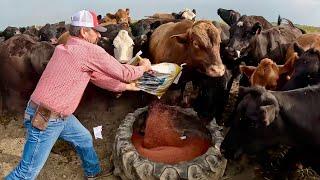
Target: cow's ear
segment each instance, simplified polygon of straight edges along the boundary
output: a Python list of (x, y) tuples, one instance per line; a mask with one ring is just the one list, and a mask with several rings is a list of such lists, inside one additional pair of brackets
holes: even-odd
[(196, 9), (192, 9), (192, 11), (196, 16)]
[(169, 37), (175, 39), (176, 39), (178, 43), (185, 44), (188, 42), (188, 34), (186, 33), (182, 33), (184, 34), (173, 35)]
[(261, 33), (262, 29), (262, 26), (260, 22), (257, 22), (253, 25), (252, 30), (252, 34), (256, 35)]
[(126, 12), (128, 16), (130, 13), (130, 9), (128, 8), (126, 8)]
[(276, 116), (277, 111), (276, 110), (277, 107), (274, 105), (266, 105), (264, 106), (260, 106), (260, 110), (262, 114), (262, 122), (265, 126), (269, 126), (274, 120)]
[(240, 65), (239, 68), (241, 73), (245, 74), (249, 79), (250, 79), (250, 78), (255, 70), (256, 70), (256, 67), (252, 66)]
[[(285, 63), (284, 65), (277, 65), (277, 66), (279, 70), (279, 75), (286, 73), (288, 73), (292, 71), (293, 69), (294, 64), (297, 59), (299, 58), (297, 53), (296, 52), (292, 54)], [(290, 78), (289, 76), (291, 75), (288, 75), (287, 79), (291, 79)]]
[(306, 51), (296, 42), (293, 44), (294, 50), (296, 53), (297, 51), (298, 56), (302, 56), (300, 55), (302, 54)]

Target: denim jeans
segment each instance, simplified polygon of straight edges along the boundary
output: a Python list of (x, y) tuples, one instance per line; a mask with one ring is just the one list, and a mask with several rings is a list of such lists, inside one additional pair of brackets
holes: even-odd
[(90, 133), (79, 121), (73, 114), (63, 119), (49, 119), (48, 127), (45, 131), (41, 131), (31, 125), (31, 120), (35, 113), (35, 109), (32, 108), (28, 105), (25, 111), (24, 125), (27, 130), (26, 141), (23, 152), (22, 159), (14, 170), (5, 178), (6, 180), (27, 179), (35, 179), (44, 165), (56, 140), (60, 138), (71, 143), (75, 148), (82, 161), (82, 166), (84, 170), (86, 176), (91, 176), (100, 173), (101, 169), (99, 164), (99, 160), (93, 146), (93, 142), (92, 137)]

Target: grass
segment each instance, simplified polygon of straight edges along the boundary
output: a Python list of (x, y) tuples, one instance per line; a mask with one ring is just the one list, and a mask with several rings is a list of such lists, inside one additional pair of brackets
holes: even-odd
[(295, 25), (298, 27), (304, 30), (308, 33), (320, 33), (320, 27), (317, 27), (305, 25)]

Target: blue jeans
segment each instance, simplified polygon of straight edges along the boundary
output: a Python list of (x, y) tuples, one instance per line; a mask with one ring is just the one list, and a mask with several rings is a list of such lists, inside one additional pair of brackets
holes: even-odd
[(24, 125), (27, 130), (26, 141), (23, 152), (22, 159), (15, 169), (5, 178), (6, 180), (27, 179), (35, 179), (39, 173), (46, 161), (54, 144), (58, 138), (60, 138), (71, 143), (75, 148), (82, 161), (82, 166), (84, 169), (86, 176), (91, 176), (100, 173), (101, 169), (99, 164), (99, 160), (93, 146), (93, 142), (92, 137), (90, 133), (79, 121), (73, 114), (63, 119), (54, 119), (50, 118), (47, 129), (45, 131), (41, 131), (31, 125), (31, 120), (35, 113), (35, 109), (31, 108), (28, 104), (25, 113)]

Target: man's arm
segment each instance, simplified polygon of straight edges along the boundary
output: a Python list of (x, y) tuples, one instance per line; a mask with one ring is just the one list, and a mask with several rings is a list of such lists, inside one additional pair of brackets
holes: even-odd
[(126, 84), (120, 81), (110, 77), (98, 72), (94, 72), (91, 74), (91, 78), (90, 81), (97, 86), (102, 88), (105, 89), (115, 92), (121, 92), (126, 90)]
[(141, 61), (143, 62), (139, 65), (141, 66), (124, 65), (119, 62), (113, 57), (106, 52), (101, 47), (97, 46), (96, 48), (93, 48), (89, 50), (88, 60), (86, 61), (85, 68), (88, 68), (89, 71), (98, 72), (108, 75), (113, 78), (123, 82), (130, 82), (137, 79), (141, 77), (145, 71), (147, 71), (151, 69), (151, 65), (149, 61), (145, 62), (147, 60)]
[(107, 76), (103, 74), (97, 72), (93, 72), (91, 75), (91, 77), (90, 81), (97, 86), (114, 92), (120, 92), (128, 90), (135, 91), (139, 91), (140, 89), (136, 87), (134, 83), (127, 84), (113, 78)]

